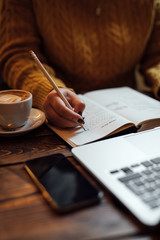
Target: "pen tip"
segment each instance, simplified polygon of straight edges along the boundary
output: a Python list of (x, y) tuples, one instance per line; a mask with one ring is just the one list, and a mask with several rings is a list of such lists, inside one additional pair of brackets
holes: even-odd
[(86, 130), (84, 126), (82, 126), (84, 130), (85, 132)]

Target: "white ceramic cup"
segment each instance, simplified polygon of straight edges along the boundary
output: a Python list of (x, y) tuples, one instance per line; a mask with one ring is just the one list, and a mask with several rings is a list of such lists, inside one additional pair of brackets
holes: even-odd
[(0, 91), (0, 126), (5, 129), (10, 131), (23, 126), (26, 122), (30, 114), (30, 113), (32, 106), (32, 95), (30, 92), (23, 90), (9, 89), (11, 90), (8, 90)]

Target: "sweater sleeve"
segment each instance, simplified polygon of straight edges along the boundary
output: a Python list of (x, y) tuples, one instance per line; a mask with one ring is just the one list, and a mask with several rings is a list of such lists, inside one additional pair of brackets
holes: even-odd
[(42, 51), (42, 43), (37, 29), (33, 11), (32, 6), (32, 0), (2, 0), (0, 8), (1, 8), (0, 17), (0, 73), (2, 77), (9, 87), (12, 88), (24, 89), (30, 91), (33, 95), (33, 106), (38, 108), (43, 109), (42, 105), (46, 96), (53, 88), (40, 70), (39, 70), (34, 61), (29, 54), (29, 50), (33, 50), (43, 64), (46, 69), (50, 74), (56, 83), (60, 87), (66, 87), (64, 83), (60, 79), (56, 78), (54, 70), (48, 65)]
[(155, 21), (154, 21), (152, 33), (150, 38), (144, 55), (142, 59), (141, 66), (141, 70), (144, 75), (146, 82), (151, 88), (156, 98), (160, 100), (160, 4), (156, 2), (155, 7)]

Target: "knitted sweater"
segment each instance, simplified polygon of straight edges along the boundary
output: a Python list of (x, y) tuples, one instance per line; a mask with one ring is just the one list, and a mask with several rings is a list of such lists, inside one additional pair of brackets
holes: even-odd
[(134, 72), (135, 68), (139, 63), (143, 73), (147, 82), (151, 87), (157, 99), (160, 85), (160, 16), (159, 5), (155, 4), (154, 0), (66, 0), (2, 0), (0, 18), (0, 73), (10, 88), (20, 88), (28, 90), (33, 93), (33, 106), (41, 108), (46, 95), (52, 90), (52, 87), (41, 71), (38, 68), (29, 54), (29, 50), (33, 50), (54, 79), (59, 87), (65, 87), (74, 89), (78, 93), (95, 89), (122, 86), (126, 85), (135, 87)]

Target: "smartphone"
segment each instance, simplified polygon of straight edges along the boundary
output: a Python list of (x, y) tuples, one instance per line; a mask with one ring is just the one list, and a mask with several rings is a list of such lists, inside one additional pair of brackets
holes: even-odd
[(60, 154), (55, 154), (49, 156), (37, 158), (36, 159), (25, 162), (25, 168), (31, 177), (42, 192), (44, 197), (50, 204), (54, 209), (56, 211), (60, 213), (65, 213), (79, 209), (83, 207), (87, 207), (87, 206), (99, 203), (103, 197), (103, 193), (90, 182), (64, 155)]

